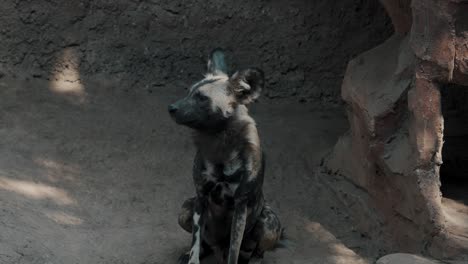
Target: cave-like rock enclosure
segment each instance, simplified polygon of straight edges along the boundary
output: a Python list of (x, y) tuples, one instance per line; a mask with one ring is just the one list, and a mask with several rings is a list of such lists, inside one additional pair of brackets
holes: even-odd
[[(440, 169), (454, 172), (462, 168), (456, 168), (456, 163), (467, 158), (460, 143), (468, 136), (466, 128), (466, 99), (468, 79), (468, 1), (458, 0), (447, 1), (431, 0), (381, 0), (394, 24), (395, 33), (384, 43), (362, 54), (349, 62), (342, 85), (342, 97), (346, 103), (350, 132), (342, 136), (324, 165), (328, 172), (345, 178), (360, 190), (352, 194), (343, 192), (343, 200), (350, 204), (357, 201), (358, 206), (353, 206), (356, 217), (367, 221), (360, 221), (362, 229), (382, 239), (393, 249), (405, 251), (426, 253), (438, 258), (467, 258), (468, 239), (464, 230), (451, 221), (451, 215), (445, 211), (441, 190)], [(451, 149), (443, 152), (444, 140)], [(457, 114), (450, 114), (451, 108)]]

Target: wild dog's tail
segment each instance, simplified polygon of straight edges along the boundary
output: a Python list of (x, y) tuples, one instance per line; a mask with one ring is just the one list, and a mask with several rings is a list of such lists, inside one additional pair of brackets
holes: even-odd
[(274, 249), (284, 248), (286, 249), (290, 249), (290, 250), (295, 247), (295, 243), (292, 240), (288, 239), (287, 234), (286, 236), (285, 228), (282, 228), (281, 231), (280, 237), (276, 244)]

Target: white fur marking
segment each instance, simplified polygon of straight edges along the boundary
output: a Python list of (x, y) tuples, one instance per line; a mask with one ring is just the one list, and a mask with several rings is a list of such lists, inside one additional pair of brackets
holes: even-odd
[(230, 192), (233, 194), (235, 193), (239, 185), (238, 183), (230, 183), (228, 187), (229, 187)]
[(223, 170), (223, 174), (230, 176), (237, 172), (241, 167), (242, 166), (242, 162), (240, 158), (234, 157), (234, 158), (226, 163)]
[(232, 99), (228, 94), (226, 85), (222, 86), (216, 85), (216, 83), (213, 83), (213, 85), (206, 85), (202, 87), (199, 89), (202, 94), (210, 98), (211, 100), (211, 107), (213, 112), (217, 111), (218, 108), (222, 110), (224, 114), (232, 112), (231, 108), (230, 103)]
[(197, 87), (204, 82), (210, 81), (214, 81), (206, 84), (208, 85), (214, 83), (220, 80), (224, 80), (224, 81), (228, 80), (228, 76), (223, 74), (219, 75), (206, 74), (203, 79), (197, 82), (190, 87), (189, 93), (192, 93), (195, 87)]
[(239, 85), (244, 88), (244, 89), (249, 90), (251, 89), (250, 85), (245, 82), (244, 80), (240, 80)]
[(255, 126), (249, 126), (246, 136), (247, 141), (252, 144), (256, 146), (260, 146), (260, 142), (257, 130)]
[(198, 226), (198, 228), (195, 234), (195, 239), (194, 244), (190, 252), (191, 256), (189, 263), (192, 264), (199, 264), (200, 246), (200, 231), (201, 227), (199, 225), (200, 216), (198, 213), (194, 213), (193, 217), (193, 221), (196, 226)]
[(218, 111), (216, 110), (221, 109), (224, 115), (228, 117), (232, 114), (233, 110), (230, 104), (233, 100), (232, 96), (228, 95), (227, 87), (229, 79), (227, 76), (217, 76), (216, 81), (211, 83), (207, 83), (198, 89), (200, 93), (210, 98), (211, 100), (211, 107), (213, 112)]
[(214, 165), (207, 161), (205, 161), (205, 169), (206, 167), (205, 173), (210, 174), (212, 174), (214, 171)]
[(206, 168), (202, 173), (205, 179), (208, 180), (213, 180), (215, 179), (213, 175), (214, 175), (214, 170), (215, 172), (214, 165), (207, 161), (205, 161), (205, 168)]
[(249, 159), (246, 164), (246, 169), (248, 173), (249, 177), (248, 176), (248, 181), (250, 181), (254, 179), (254, 177), (252, 176), (254, 176), (252, 172), (253, 172), (253, 161), (250, 159)]
[(256, 124), (253, 118), (248, 114), (248, 110), (246, 106), (244, 105), (239, 105), (236, 109), (235, 115), (239, 121), (244, 121), (244, 122), (252, 124), (254, 127)]

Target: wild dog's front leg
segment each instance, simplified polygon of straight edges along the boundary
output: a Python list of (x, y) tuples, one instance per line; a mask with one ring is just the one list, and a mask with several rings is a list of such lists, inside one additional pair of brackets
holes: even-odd
[(248, 210), (247, 203), (251, 199), (255, 199), (256, 194), (261, 191), (263, 180), (263, 158), (259, 147), (254, 144), (248, 144), (243, 154), (245, 172), (240, 181), (240, 184), (235, 193), (235, 209), (231, 229), (231, 235), (228, 262), (228, 264), (238, 264), (241, 245), (244, 235), (246, 225)]
[(240, 249), (246, 225), (247, 215), (247, 203), (243, 201), (239, 204), (236, 205), (235, 211), (231, 228), (230, 241), (229, 255), (228, 264), (237, 264), (239, 256)]
[(201, 231), (202, 221), (203, 211), (202, 202), (198, 199), (196, 200), (195, 205), (193, 217), (192, 240), (192, 244), (190, 252), (189, 264), (200, 264), (200, 255), (202, 242)]
[[(201, 229), (203, 216), (204, 192), (203, 194), (204, 179), (202, 174), (203, 166), (203, 160), (200, 154), (197, 153), (194, 160), (193, 173), (193, 177), (197, 193), (197, 197), (193, 200), (193, 211), (191, 231), (192, 235), (192, 244), (190, 252), (186, 256), (185, 258), (188, 259), (188, 264), (199, 264), (202, 247), (202, 242)], [(190, 208), (191, 204), (188, 201), (186, 207)]]

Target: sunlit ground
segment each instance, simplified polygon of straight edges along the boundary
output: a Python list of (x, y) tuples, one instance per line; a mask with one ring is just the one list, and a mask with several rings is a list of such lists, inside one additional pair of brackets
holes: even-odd
[(26, 197), (32, 199), (40, 200), (47, 199), (59, 204), (64, 205), (68, 205), (76, 203), (65, 191), (45, 184), (28, 181), (24, 181), (12, 179), (0, 176), (0, 189), (12, 192)]
[(450, 232), (455, 235), (464, 237), (468, 239), (468, 206), (464, 202), (451, 199), (447, 198), (443, 198), (442, 202), (443, 206), (444, 215)]

